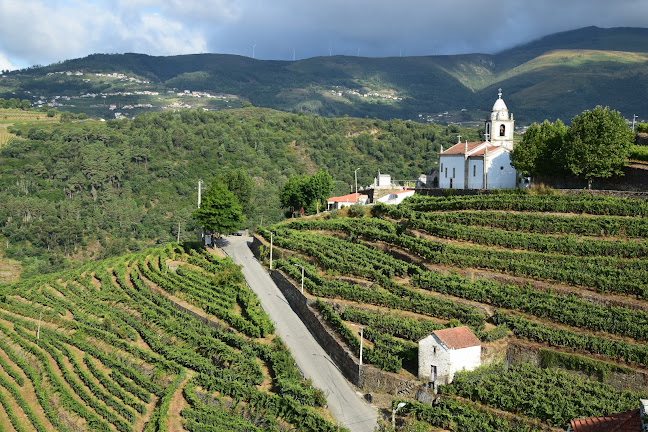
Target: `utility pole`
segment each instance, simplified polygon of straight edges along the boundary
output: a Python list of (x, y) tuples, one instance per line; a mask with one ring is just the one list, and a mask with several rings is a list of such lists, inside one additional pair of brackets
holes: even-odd
[(38, 344), (39, 338), (40, 336), (40, 332), (42, 316), (42, 309), (39, 316), (39, 319), (37, 333), (37, 346)]
[(304, 266), (296, 263), (294, 265), (298, 267), (301, 267), (301, 293), (303, 296), (304, 290)]
[(178, 225), (177, 238), (177, 243), (181, 242), (180, 241), (180, 235), (181, 221), (178, 221)]
[(200, 208), (201, 204), (201, 190), (203, 181), (201, 180), (199, 180), (198, 183), (198, 208)]
[[(199, 180), (198, 183), (198, 209), (200, 209), (201, 203), (201, 192), (203, 180)], [(199, 235), (198, 241), (201, 242), (203, 241), (204, 235), (202, 227), (201, 227)]]
[(354, 172), (355, 180), (355, 187), (356, 199), (356, 203), (358, 202), (359, 198), (358, 193), (357, 176), (357, 171), (361, 168), (357, 168)]
[(633, 114), (632, 128), (632, 132), (635, 133), (635, 128), (636, 120), (638, 116), (635, 114)]
[(273, 264), (273, 232), (266, 230), (263, 231), (270, 233), (271, 237), (270, 246), (270, 266), (269, 264), (270, 270), (272, 270)]
[(360, 367), (362, 366), (363, 362), (363, 327), (360, 327), (360, 334), (361, 338), (360, 347), (359, 366), (359, 374), (360, 372)]

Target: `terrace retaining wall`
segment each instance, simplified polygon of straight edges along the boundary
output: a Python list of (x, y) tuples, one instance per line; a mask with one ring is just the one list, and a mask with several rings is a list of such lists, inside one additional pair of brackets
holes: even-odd
[[(648, 392), (648, 373), (646, 372), (634, 369), (629, 369), (627, 373), (619, 372), (609, 372), (604, 376), (590, 376), (580, 371), (569, 370), (560, 368), (562, 370), (579, 377), (605, 383), (615, 389), (620, 390), (628, 390), (642, 392)], [(526, 362), (538, 367), (542, 367), (542, 361), (540, 357), (540, 350), (549, 348), (535, 345), (527, 344), (521, 341), (512, 341), (509, 342), (506, 355), (506, 364), (511, 365)]]
[[(365, 392), (376, 392), (387, 393), (403, 397), (415, 397), (419, 389), (424, 385), (416, 380), (409, 380), (365, 364), (360, 367), (358, 358), (350, 351), (346, 345), (328, 325), (313, 306), (315, 301), (301, 294), (300, 287), (280, 270), (274, 270), (269, 273), (273, 280), (295, 312), (305, 324), (309, 330), (342, 372), (346, 379)], [(254, 236), (250, 248), (258, 259), (261, 246), (270, 247), (258, 237)]]

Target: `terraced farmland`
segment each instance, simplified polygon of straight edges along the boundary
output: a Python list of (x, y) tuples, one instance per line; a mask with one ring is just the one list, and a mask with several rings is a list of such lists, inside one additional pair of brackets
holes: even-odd
[(79, 270), (45, 276), (0, 286), (0, 431), (163, 431), (232, 431), (337, 430), (325, 409), (325, 396), (302, 378), (290, 353), (275, 335), (273, 325), (261, 308), (256, 297), (244, 283), (239, 268), (228, 259), (222, 259), (201, 251), (171, 245), (142, 254), (93, 263)]
[(540, 430), (565, 427), (572, 418), (602, 415), (639, 408), (639, 398), (648, 396), (648, 386), (625, 387), (611, 375), (641, 376), (648, 364), (648, 217), (648, 200), (609, 198), (587, 194), (546, 196), (505, 193), (467, 197), (414, 197), (395, 207), (376, 204), (371, 211), (373, 217), (296, 219), (268, 228), (274, 232), (275, 265), (299, 284), (304, 266), (304, 287), (324, 317), (357, 356), (361, 347), (357, 327), (364, 326), (365, 362), (410, 379), (416, 379), (418, 355), (417, 340), (437, 329), (463, 324), (470, 326), (481, 341), (502, 358), (510, 343), (536, 351), (540, 367), (521, 362), (505, 369), (501, 362), (456, 375), (453, 384), (441, 387), (442, 399), (438, 405), (423, 405), (410, 400), (402, 412), (438, 427), (471, 431), (470, 424), (480, 424), (480, 430)]

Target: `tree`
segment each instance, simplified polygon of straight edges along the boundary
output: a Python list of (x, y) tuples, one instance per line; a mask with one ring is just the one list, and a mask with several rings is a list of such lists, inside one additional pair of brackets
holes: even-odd
[(546, 119), (540, 126), (536, 122), (530, 126), (524, 134), (522, 141), (514, 147), (511, 153), (512, 165), (518, 170), (533, 177), (540, 174), (556, 176), (561, 173), (563, 165), (562, 158), (562, 150), (567, 127), (559, 120), (552, 124)]
[(236, 232), (242, 225), (244, 221), (241, 206), (234, 194), (227, 190), (227, 188), (219, 182), (215, 181), (203, 197), (200, 208), (193, 212), (192, 216), (203, 229), (211, 233), (228, 234)]
[(244, 169), (241, 168), (228, 171), (219, 179), (238, 200), (241, 205), (244, 216), (250, 216), (252, 211), (251, 200), (254, 190), (254, 181), (249, 177)]
[(333, 181), (329, 173), (320, 169), (317, 173), (312, 176), (291, 176), (286, 184), (280, 189), (280, 199), (282, 207), (291, 209), (292, 213), (299, 212), (300, 214), (316, 212), (317, 203), (326, 200), (333, 189)]
[(566, 167), (575, 175), (584, 177), (588, 183), (588, 189), (591, 189), (593, 178), (606, 178), (614, 174), (623, 175), (622, 169), (626, 164), (634, 138), (632, 132), (628, 127), (626, 122), (617, 111), (612, 111), (607, 107), (597, 106), (593, 111), (585, 111), (579, 116), (573, 118), (565, 139), (564, 150)]
[(312, 212), (312, 206), (315, 205), (316, 207), (327, 199), (333, 189), (333, 180), (329, 173), (320, 169), (317, 173), (310, 177), (307, 184), (307, 199), (309, 199), (308, 207), (311, 207), (310, 211)]
[(292, 214), (298, 210), (302, 210), (306, 206), (305, 185), (307, 181), (307, 176), (295, 176), (291, 175), (289, 178), (287, 183), (280, 189), (279, 196), (282, 207), (291, 209)]

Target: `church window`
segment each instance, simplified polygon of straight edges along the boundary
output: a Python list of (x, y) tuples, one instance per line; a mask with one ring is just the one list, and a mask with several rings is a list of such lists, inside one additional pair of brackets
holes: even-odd
[(476, 165), (473, 165), (473, 177), (477, 176), (476, 175)]
[(500, 170), (504, 170), (504, 166), (500, 166)]
[(452, 178), (455, 178), (455, 169), (453, 166), (452, 173)]
[(504, 137), (505, 135), (505, 125), (500, 125), (500, 137)]
[(441, 163), (441, 166), (440, 171), (443, 172), (443, 163)]
[(448, 177), (447, 166), (445, 169), (445, 178), (447, 178)]

